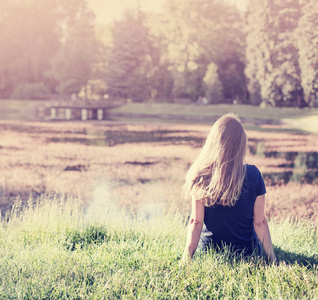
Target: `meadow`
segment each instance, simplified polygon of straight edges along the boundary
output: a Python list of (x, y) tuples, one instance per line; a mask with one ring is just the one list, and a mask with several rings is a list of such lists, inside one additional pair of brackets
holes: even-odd
[(187, 264), (180, 263), (186, 235), (186, 218), (178, 214), (157, 214), (147, 218), (142, 215), (124, 211), (87, 207), (79, 199), (51, 194), (40, 198), (35, 202), (30, 198), (28, 205), (23, 208), (17, 202), (7, 220), (2, 220), (0, 228), (0, 299), (7, 299), (318, 299), (318, 280), (317, 255), (318, 239), (316, 225), (305, 221), (297, 222), (288, 219), (269, 222), (276, 254), (280, 261), (277, 265), (267, 263), (265, 258), (247, 260), (235, 258), (228, 253), (216, 253), (212, 251), (204, 255), (196, 255), (191, 263)]
[(196, 255), (192, 263), (186, 265), (180, 264), (186, 236), (186, 227), (191, 205), (182, 199), (182, 187), (185, 173), (198, 154), (210, 128), (210, 124), (193, 124), (120, 121), (90, 122), (41, 122), (2, 120), (0, 124), (0, 164), (2, 169), (0, 176), (0, 205), (2, 218), (0, 232), (0, 299), (182, 299), (186, 298), (237, 299), (318, 299), (317, 210), (318, 179), (317, 135), (299, 129), (289, 128), (284, 124), (264, 125), (245, 124), (249, 141), (246, 163), (258, 165), (267, 185), (266, 208), (275, 250), (280, 261), (278, 265), (268, 264), (265, 258), (248, 261), (232, 257), (229, 253), (220, 254), (212, 251), (206, 255)]

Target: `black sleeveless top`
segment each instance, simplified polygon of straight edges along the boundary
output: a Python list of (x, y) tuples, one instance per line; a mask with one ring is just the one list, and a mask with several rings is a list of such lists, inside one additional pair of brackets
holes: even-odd
[(257, 196), (262, 195), (266, 193), (265, 185), (262, 177), (257, 167), (253, 165), (246, 165), (246, 172), (240, 196), (234, 206), (230, 207), (219, 205), (214, 205), (210, 207), (205, 207), (204, 223), (203, 226), (198, 247), (199, 250), (205, 250), (212, 245), (216, 249), (222, 249), (224, 245), (231, 247), (231, 250), (248, 255), (252, 254), (256, 250), (260, 251), (259, 244), (253, 225), (254, 207), (255, 200)]

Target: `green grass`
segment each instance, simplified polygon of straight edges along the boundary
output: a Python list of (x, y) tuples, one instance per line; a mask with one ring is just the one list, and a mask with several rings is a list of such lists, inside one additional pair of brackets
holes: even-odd
[(186, 229), (186, 218), (175, 214), (155, 215), (149, 218), (133, 215), (116, 210), (111, 211), (92, 207), (84, 208), (78, 200), (55, 196), (47, 196), (42, 198), (34, 205), (30, 199), (29, 207), (23, 209), (17, 204), (9, 215), (1, 222), (0, 233), (0, 299), (206, 299), (318, 299), (318, 273), (317, 262), (318, 236), (315, 224), (304, 222), (294, 222), (289, 220), (269, 222), (273, 241), (278, 256), (281, 261), (279, 265), (268, 264), (264, 259), (242, 260), (233, 258), (228, 254), (219, 254), (212, 251), (205, 255), (197, 255), (189, 265), (179, 265), (185, 243)]
[[(297, 130), (304, 132), (318, 133), (318, 108), (305, 109), (291, 108), (264, 108), (248, 105), (234, 105), (224, 104), (203, 106), (194, 104), (188, 105), (173, 103), (129, 103), (123, 106), (108, 111), (111, 119), (114, 114), (122, 113), (127, 115), (120, 117), (115, 116), (115, 120), (130, 121), (136, 121), (135, 114), (141, 114), (150, 116), (148, 117), (143, 117), (142, 122), (163, 122), (168, 123), (172, 122), (193, 123), (207, 123), (207, 120), (200, 120), (200, 117), (211, 116), (220, 116), (230, 112), (237, 114), (241, 118), (253, 119), (274, 120), (281, 121), (282, 129)], [(39, 104), (43, 104), (45, 101), (27, 100), (0, 100), (0, 120), (31, 120), (36, 118), (36, 109)], [(161, 115), (168, 115), (164, 119), (155, 117)], [(195, 120), (185, 118), (195, 116)]]
[(318, 109), (316, 108), (309, 109), (287, 108), (264, 108), (248, 105), (227, 105), (225, 104), (201, 106), (203, 105), (185, 105), (173, 103), (129, 103), (124, 106), (113, 109), (112, 112), (123, 113), (133, 113), (152, 114), (157, 115), (161, 114), (182, 115), (191, 115), (214, 116), (220, 116), (229, 112), (232, 112), (244, 118), (272, 119), (277, 120), (285, 119), (302, 118), (310, 116), (318, 116)]
[[(32, 119), (33, 115), (30, 118), (29, 113), (30, 108), (31, 108), (35, 109), (39, 103), (40, 105), (42, 101), (36, 100), (28, 100), (0, 99), (0, 120), (25, 120)], [(27, 112), (23, 111), (27, 108)]]

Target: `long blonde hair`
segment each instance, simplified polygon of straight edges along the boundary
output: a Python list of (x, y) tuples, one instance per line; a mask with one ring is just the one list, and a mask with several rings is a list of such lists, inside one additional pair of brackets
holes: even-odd
[(186, 181), (184, 186), (184, 190), (186, 198), (193, 197), (197, 200), (201, 200), (205, 206), (212, 206), (215, 204), (220, 204), (224, 206), (233, 206), (236, 202), (240, 195), (245, 175), (245, 167), (243, 163), (246, 151), (247, 140), (245, 131), (240, 121), (236, 115), (232, 114), (226, 114), (216, 121), (212, 127), (203, 147), (199, 155), (186, 174)]

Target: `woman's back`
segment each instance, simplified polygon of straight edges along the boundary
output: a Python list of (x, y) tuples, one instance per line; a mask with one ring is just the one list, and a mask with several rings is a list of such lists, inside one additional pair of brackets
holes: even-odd
[(244, 250), (244, 254), (252, 254), (256, 248), (260, 251), (259, 240), (262, 245), (267, 256), (272, 260), (276, 260), (264, 211), (265, 203), (265, 186), (259, 170), (255, 166), (243, 164), (247, 145), (247, 139), (245, 131), (238, 118), (232, 114), (227, 114), (218, 119), (212, 127), (204, 145), (199, 155), (187, 173), (184, 188), (186, 199), (192, 198), (192, 210), (189, 225), (187, 242), (184, 257), (192, 257), (198, 245), (201, 249), (205, 249), (212, 244), (222, 248), (224, 244), (231, 246), (232, 250), (240, 252)]
[(264, 182), (258, 169), (253, 165), (246, 165), (246, 172), (240, 196), (234, 206), (225, 206), (218, 204), (209, 207), (205, 207), (203, 228), (200, 239), (199, 248), (206, 249), (213, 239), (213, 243), (222, 248), (222, 244), (231, 245), (236, 250), (242, 250), (245, 248), (248, 255), (253, 252), (255, 245), (258, 245), (258, 240), (254, 231), (253, 220), (254, 204), (257, 196), (262, 195), (266, 193)]

